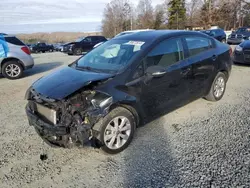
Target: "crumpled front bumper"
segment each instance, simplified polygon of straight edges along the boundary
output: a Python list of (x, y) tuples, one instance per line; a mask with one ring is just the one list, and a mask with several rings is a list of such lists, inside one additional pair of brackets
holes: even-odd
[(29, 104), (27, 104), (26, 107), (26, 112), (28, 119), (30, 125), (34, 127), (39, 136), (48, 144), (51, 146), (69, 147), (69, 144), (72, 144), (69, 139), (69, 134), (70, 130), (67, 127), (59, 125), (53, 125), (48, 123), (44, 121), (37, 115), (33, 112), (29, 106)]

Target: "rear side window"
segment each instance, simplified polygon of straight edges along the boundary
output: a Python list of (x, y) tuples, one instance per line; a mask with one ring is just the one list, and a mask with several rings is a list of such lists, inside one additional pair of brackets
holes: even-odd
[(26, 45), (24, 43), (17, 38), (15, 37), (5, 37), (6, 42), (16, 45), (21, 46)]
[(193, 56), (199, 54), (208, 50), (212, 48), (212, 41), (210, 39), (202, 37), (187, 37), (185, 38), (189, 52), (189, 56)]
[(176, 38), (174, 39), (168, 39), (158, 44), (148, 55), (146, 59), (146, 63), (147, 67), (155, 65), (160, 65), (166, 67), (167, 67), (176, 63), (184, 59), (184, 52), (182, 44), (182, 40), (180, 38)]
[(106, 38), (102, 36), (100, 36), (98, 37), (100, 41), (106, 41)]

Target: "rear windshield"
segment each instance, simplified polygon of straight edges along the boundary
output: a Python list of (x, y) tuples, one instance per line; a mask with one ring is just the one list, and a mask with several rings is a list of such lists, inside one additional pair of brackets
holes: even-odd
[(5, 37), (5, 41), (12, 44), (21, 46), (26, 45), (24, 43), (17, 38), (15, 37)]

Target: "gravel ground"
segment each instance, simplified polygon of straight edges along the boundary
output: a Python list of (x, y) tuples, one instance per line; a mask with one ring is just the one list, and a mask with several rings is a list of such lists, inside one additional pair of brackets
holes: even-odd
[[(0, 187), (107, 187), (211, 187), (250, 187), (250, 119), (249, 115), (250, 107), (250, 67), (234, 65), (224, 98), (220, 102), (214, 103), (200, 99), (160, 118), (138, 129), (132, 144), (123, 152), (115, 156), (106, 155), (99, 150), (89, 147), (71, 149), (51, 148), (42, 142), (32, 127), (28, 125), (24, 109), (26, 103), (24, 96), (26, 89), (38, 78), (61, 66), (71, 62), (78, 57), (56, 53), (34, 55), (36, 64), (34, 68), (26, 72), (25, 77), (19, 80), (12, 81), (0, 77), (0, 130)], [(39, 159), (41, 154), (48, 154), (48, 159), (43, 161)]]

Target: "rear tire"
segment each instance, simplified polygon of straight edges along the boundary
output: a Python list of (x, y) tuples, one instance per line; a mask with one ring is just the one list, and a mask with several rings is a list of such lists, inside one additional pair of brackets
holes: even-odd
[(109, 114), (105, 116), (102, 122), (102, 126), (100, 130), (100, 141), (102, 144), (101, 149), (107, 153), (112, 154), (116, 154), (126, 149), (131, 142), (133, 138), (136, 127), (136, 123), (135, 118), (132, 113), (128, 110), (122, 107), (118, 107), (114, 109), (113, 109)]
[(213, 82), (209, 92), (207, 96), (204, 98), (209, 101), (213, 101), (213, 102), (221, 100), (221, 99), (224, 95), (226, 89), (226, 85), (227, 79), (224, 73), (220, 72), (219, 72), (215, 78)]
[(2, 72), (3, 76), (7, 78), (12, 80), (21, 78), (23, 74), (23, 68), (21, 64), (19, 62), (15, 61), (11, 60), (13, 61), (9, 61), (3, 64), (2, 68)]

